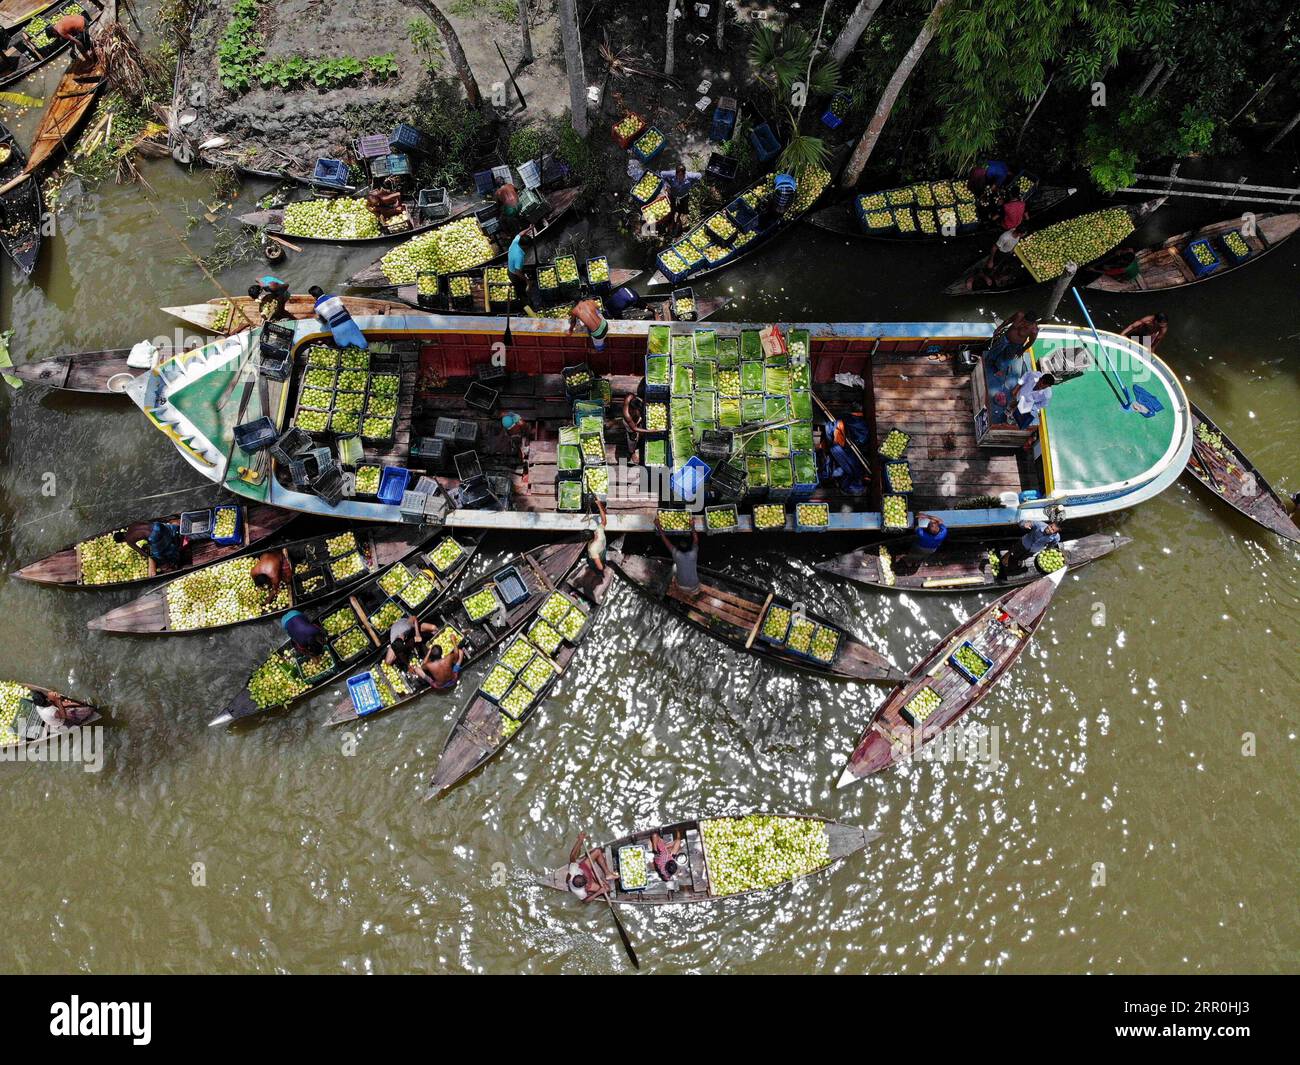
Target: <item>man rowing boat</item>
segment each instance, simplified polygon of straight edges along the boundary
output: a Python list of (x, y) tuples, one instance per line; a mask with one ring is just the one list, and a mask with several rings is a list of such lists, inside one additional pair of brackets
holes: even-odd
[(612, 894), (615, 875), (609, 866), (603, 850), (599, 848), (583, 853), (586, 833), (581, 831), (570, 853), (565, 885), (570, 892), (584, 902)]

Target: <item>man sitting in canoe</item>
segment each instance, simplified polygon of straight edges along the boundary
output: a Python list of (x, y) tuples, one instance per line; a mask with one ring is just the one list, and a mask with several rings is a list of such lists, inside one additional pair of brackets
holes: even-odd
[(182, 536), (178, 525), (166, 522), (153, 522), (143, 547), (140, 543), (131, 542), (124, 531), (114, 532), (113, 537), (116, 542), (127, 545), (133, 550), (154, 562), (157, 570), (161, 572), (178, 569), (189, 560), (189, 540)]
[(1013, 403), (1011, 410), (1012, 417), (1020, 428), (1027, 429), (1036, 422), (1036, 415), (1047, 407), (1050, 402), (1052, 394), (1052, 387), (1056, 382), (1054, 375), (1049, 372), (1029, 370), (1024, 373), (1011, 391), (1011, 399)]
[(59, 19), (50, 27), (50, 31), (56, 36), (71, 43), (77, 56), (84, 59), (94, 53), (94, 45), (91, 39), (86, 18), (80, 14), (69, 14)]
[(265, 603), (270, 604), (280, 592), (282, 586), (292, 580), (292, 566), (285, 551), (276, 549), (262, 552), (250, 573), (250, 579), (254, 585), (265, 593)]
[(1120, 335), (1134, 339), (1150, 351), (1154, 353), (1167, 334), (1168, 330), (1168, 318), (1162, 311), (1139, 319), (1131, 323), (1122, 330)]
[(81, 725), (96, 713), (92, 708), (53, 692), (48, 694), (37, 689), (30, 689), (30, 698), (39, 716), (49, 729), (56, 730)]
[(327, 635), (323, 627), (298, 610), (291, 610), (281, 619), (281, 627), (293, 642), (294, 648), (299, 654), (317, 656), (324, 653)]
[(330, 327), (336, 346), (368, 349), (368, 342), (339, 296), (332, 294), (328, 295), (318, 286), (312, 286), (308, 291), (315, 301), (314, 308), (316, 316)]
[(615, 877), (601, 848), (584, 852), (586, 833), (582, 831), (571, 850), (566, 878), (566, 885), (573, 895), (585, 902), (611, 894)]
[(420, 671), (429, 681), (433, 691), (448, 691), (455, 687), (458, 682), (463, 665), (467, 656), (464, 650), (458, 647), (447, 653), (438, 645), (433, 645), (423, 663), (416, 663), (421, 667)]
[(388, 632), (388, 646), (384, 656), (385, 662), (407, 673), (421, 676), (432, 684), (433, 678), (416, 655), (416, 648), (424, 642), (424, 638), (435, 631), (435, 625), (423, 623), (413, 614), (399, 619), (392, 624)]
[(674, 835), (673, 842), (668, 844), (656, 831), (651, 836), (651, 842), (654, 853), (654, 865), (662, 880), (666, 882), (673, 880), (677, 873), (679, 867), (676, 859), (685, 844), (684, 836), (679, 829)]

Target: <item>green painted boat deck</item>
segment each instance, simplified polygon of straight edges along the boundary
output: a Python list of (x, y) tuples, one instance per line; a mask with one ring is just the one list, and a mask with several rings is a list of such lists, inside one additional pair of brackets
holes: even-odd
[[(1092, 369), (1053, 387), (1051, 401), (1046, 409), (1048, 440), (1055, 491), (1087, 491), (1144, 477), (1161, 462), (1173, 444), (1177, 426), (1176, 401), (1165, 379), (1142, 364), (1124, 364), (1117, 348), (1107, 345), (1099, 364), (1108, 361), (1115, 370)], [(1145, 417), (1136, 410), (1121, 406), (1122, 384), (1132, 398), (1134, 384), (1139, 384), (1159, 401), (1165, 408), (1153, 417)], [(1040, 339), (1032, 347), (1039, 362), (1068, 342), (1061, 339)], [(1085, 344), (1096, 360), (1099, 346), (1090, 337)], [(1068, 343), (1074, 348), (1077, 339)]]

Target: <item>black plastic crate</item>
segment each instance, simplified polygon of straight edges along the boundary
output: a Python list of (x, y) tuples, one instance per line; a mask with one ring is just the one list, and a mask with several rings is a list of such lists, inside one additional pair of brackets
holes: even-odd
[(714, 469), (707, 481), (707, 492), (721, 502), (738, 502), (745, 496), (747, 489), (747, 475), (727, 462), (718, 466)]
[(450, 213), (450, 199), (447, 187), (436, 187), (420, 189), (417, 196), (417, 211), (422, 221), (430, 221), (448, 217)]
[(179, 528), (180, 535), (195, 540), (203, 540), (210, 539), (214, 523), (214, 515), (211, 509), (187, 512), (180, 514)]
[(478, 453), (472, 450), (455, 454), (454, 461), (458, 478), (464, 482), (474, 481), (482, 477), (483, 473)]
[(233, 433), (236, 444), (245, 452), (253, 452), (272, 446), (280, 435), (270, 417), (265, 416), (233, 427)]
[(447, 457), (447, 441), (434, 437), (422, 437), (411, 449), (412, 456), (421, 459), (428, 468), (435, 469), (441, 469)]
[(467, 405), (486, 412), (491, 412), (495, 407), (499, 397), (498, 391), (485, 385), (478, 381), (473, 381), (470, 385), (464, 397)]
[(738, 161), (728, 156), (718, 152), (712, 152), (706, 167), (706, 175), (718, 182), (729, 182), (734, 180), (738, 171)]
[(478, 380), (486, 384), (491, 384), (503, 382), (508, 378), (509, 373), (505, 366), (492, 363), (486, 363), (477, 367), (476, 373)]
[(298, 427), (290, 427), (271, 447), (271, 457), (282, 466), (286, 466), (295, 458), (312, 445), (313, 440), (310, 434)]

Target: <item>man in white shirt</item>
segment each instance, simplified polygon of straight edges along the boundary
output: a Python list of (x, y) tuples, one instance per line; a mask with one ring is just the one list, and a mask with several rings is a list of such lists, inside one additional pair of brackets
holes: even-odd
[(1047, 407), (1051, 399), (1053, 386), (1056, 382), (1054, 376), (1049, 372), (1030, 370), (1023, 374), (1012, 391), (1011, 396), (1013, 403), (1012, 414), (1020, 428), (1027, 428), (1034, 423), (1036, 413)]

